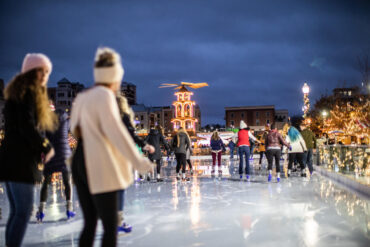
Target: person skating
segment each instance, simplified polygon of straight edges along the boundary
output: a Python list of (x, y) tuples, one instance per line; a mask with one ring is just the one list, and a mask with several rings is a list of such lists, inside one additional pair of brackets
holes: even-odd
[[(150, 152), (148, 153), (152, 153), (155, 151), (154, 147), (150, 145), (144, 140), (137, 136), (135, 132), (134, 121), (134, 114), (131, 108), (128, 103), (126, 98), (119, 93), (115, 96), (118, 104), (121, 118), (129, 133), (140, 150), (144, 150)], [(132, 226), (125, 222), (124, 213), (124, 202), (125, 190), (120, 190), (118, 193), (118, 222), (117, 233), (130, 233), (132, 230)]]
[(211, 138), (210, 143), (212, 158), (212, 169), (211, 173), (212, 177), (215, 173), (215, 169), (216, 161), (217, 158), (218, 166), (218, 172), (221, 177), (222, 173), (221, 166), (221, 162), (222, 152), (224, 152), (226, 150), (223, 142), (219, 135), (218, 131), (214, 131)]
[(266, 154), (268, 161), (268, 181), (271, 181), (272, 177), (272, 170), (273, 160), (275, 157), (275, 162), (277, 177), (277, 182), (280, 182), (280, 163), (281, 149), (282, 145), (284, 145), (289, 148), (291, 148), (290, 147), (289, 143), (284, 140), (281, 135), (277, 130), (275, 124), (271, 124), (271, 129), (265, 138)]
[(5, 181), (6, 191), (10, 206), (8, 221), (6, 225), (5, 238), (5, 245), (9, 247), (16, 246), (21, 246), (32, 212), (34, 199), (34, 184), (42, 181), (42, 154), (46, 155), (43, 162), (47, 163), (54, 155), (54, 150), (48, 139), (41, 133), (45, 131), (54, 131), (57, 127), (57, 117), (50, 109), (46, 86), (52, 69), (52, 65), (48, 57), (42, 54), (33, 53), (25, 56), (20, 74), (16, 75), (14, 79), (7, 85), (4, 92), (5, 100), (5, 104), (3, 112), (5, 121), (5, 135), (0, 150), (0, 181)]
[(314, 150), (315, 148), (316, 150), (316, 138), (314, 134), (308, 127), (303, 124), (301, 124), (301, 134), (306, 144), (307, 151), (304, 152), (303, 158), (303, 162), (306, 168), (307, 167), (308, 167), (310, 174), (311, 176), (313, 172), (313, 162), (312, 158)]
[(186, 150), (186, 161), (189, 166), (189, 168), (191, 176), (193, 176), (194, 173), (191, 161), (191, 155), (193, 154), (193, 150), (190, 145)]
[(239, 165), (239, 171), (240, 179), (244, 178), (243, 177), (243, 154), (245, 157), (246, 166), (245, 169), (246, 178), (249, 182), (250, 178), (250, 169), (249, 165), (250, 147), (250, 139), (254, 140), (256, 142), (260, 142), (248, 131), (246, 123), (242, 120), (240, 122), (240, 129), (238, 133), (238, 148), (240, 160)]
[(230, 150), (230, 160), (233, 160), (234, 156), (234, 150), (236, 146), (237, 140), (237, 136), (234, 132), (232, 137), (228, 139), (229, 141), (228, 146)]
[(304, 153), (307, 149), (305, 142), (302, 136), (298, 130), (294, 127), (290, 125), (286, 138), (286, 142), (290, 143), (291, 148), (289, 149), (288, 153), (289, 157), (288, 170), (288, 178), (291, 174), (292, 164), (293, 164), (295, 159), (297, 159), (298, 163), (300, 164), (301, 170), (301, 175), (302, 177), (306, 177), (305, 166), (303, 161), (303, 157)]
[(260, 156), (259, 161), (259, 170), (263, 169), (262, 168), (262, 164), (263, 156), (266, 155), (266, 150), (265, 141), (267, 134), (267, 133), (265, 130), (262, 135), (261, 135), (259, 139), (260, 143), (258, 146), (258, 152)]
[[(168, 156), (170, 152), (170, 148), (168, 143), (163, 135), (161, 126), (157, 125), (156, 128), (151, 128), (149, 135), (146, 138), (146, 142), (151, 145), (155, 148), (155, 152), (153, 153), (149, 153), (149, 159), (153, 162), (155, 161), (156, 165), (157, 179), (156, 177), (157, 182), (162, 182), (163, 180), (160, 176), (161, 167), (162, 155), (161, 146), (162, 144), (165, 148)], [(150, 179), (149, 175), (147, 179)]]
[(117, 232), (118, 191), (125, 189), (133, 183), (133, 168), (144, 174), (153, 169), (152, 163), (140, 154), (127, 129), (122, 122), (115, 94), (119, 90), (124, 73), (119, 54), (109, 48), (98, 48), (94, 66), (94, 74), (95, 86), (88, 90), (79, 94), (76, 98), (72, 108), (71, 119), (71, 131), (78, 139), (76, 151), (72, 159), (72, 172), (84, 218), (84, 226), (80, 236), (79, 246), (93, 246), (98, 217), (102, 220), (104, 231), (102, 239), (102, 246), (116, 246)]
[(44, 175), (44, 179), (41, 190), (40, 195), (40, 201), (39, 208), (36, 214), (36, 218), (38, 222), (42, 222), (45, 215), (44, 210), (46, 205), (48, 193), (48, 186), (51, 182), (53, 173), (60, 173), (62, 174), (64, 189), (65, 187), (66, 205), (66, 213), (67, 219), (73, 218), (75, 216), (75, 212), (73, 212), (73, 207), (71, 199), (71, 181), (69, 172), (66, 166), (66, 160), (71, 154), (71, 150), (69, 146), (68, 140), (69, 122), (67, 113), (60, 110), (56, 110), (55, 113), (57, 114), (59, 122), (59, 128), (54, 132), (47, 132), (46, 136), (54, 147), (55, 151), (55, 156), (47, 163), (45, 165), (43, 173)]
[[(249, 139), (250, 143), (250, 160), (253, 160), (254, 149), (256, 145), (255, 146), (255, 141), (251, 138)], [(253, 130), (248, 127), (247, 126), (248, 131), (254, 136), (254, 130)]]
[(173, 138), (171, 142), (171, 146), (174, 151), (177, 163), (176, 170), (176, 179), (180, 181), (180, 168), (182, 171), (182, 178), (184, 181), (189, 180), (186, 176), (186, 149), (191, 146), (190, 139), (186, 131), (181, 127), (180, 127), (177, 132), (175, 136)]

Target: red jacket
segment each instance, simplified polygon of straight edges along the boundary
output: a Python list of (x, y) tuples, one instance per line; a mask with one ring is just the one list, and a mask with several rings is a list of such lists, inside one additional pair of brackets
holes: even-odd
[(249, 137), (249, 131), (244, 129), (243, 129), (238, 132), (238, 143), (237, 145), (238, 147), (244, 145), (250, 146)]

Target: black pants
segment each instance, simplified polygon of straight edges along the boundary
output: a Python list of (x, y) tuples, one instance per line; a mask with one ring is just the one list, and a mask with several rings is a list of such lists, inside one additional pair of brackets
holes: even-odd
[(267, 154), (263, 151), (258, 152), (260, 153), (259, 165), (260, 163), (261, 165), (263, 157), (264, 153), (265, 155)]
[(268, 162), (268, 170), (272, 170), (273, 160), (275, 157), (275, 161), (276, 171), (278, 173), (280, 173), (280, 162), (281, 150), (279, 149), (269, 149), (266, 151), (266, 155)]
[(157, 175), (158, 174), (160, 174), (161, 166), (161, 158), (156, 160), (150, 159), (153, 163), (155, 160), (156, 166)]
[[(40, 202), (46, 202), (47, 200), (48, 185), (51, 183), (52, 175), (53, 174), (50, 174), (46, 175), (44, 180), (42, 186), (40, 194)], [(66, 200), (69, 201), (71, 200), (71, 191), (70, 178), (69, 174), (67, 170), (63, 170), (62, 173), (63, 182), (65, 189)]]
[(84, 218), (84, 227), (80, 236), (79, 246), (93, 246), (93, 245), (98, 218), (102, 220), (104, 231), (102, 242), (102, 245), (107, 247), (116, 246), (117, 225), (118, 195), (118, 191), (96, 194), (91, 194), (89, 190), (87, 179), (84, 156), (81, 141), (78, 142), (76, 153), (73, 158), (72, 167), (72, 175), (77, 191)]
[(177, 160), (176, 173), (179, 173), (180, 169), (182, 169), (182, 173), (185, 173), (186, 167), (186, 154), (180, 153), (175, 153), (176, 159)]
[(296, 159), (299, 164), (300, 164), (302, 173), (304, 173), (304, 170), (305, 166), (303, 160), (304, 153), (289, 153), (289, 158), (288, 169), (292, 169), (292, 165)]
[(189, 166), (190, 171), (192, 169), (192, 165), (190, 159), (187, 159), (186, 161)]

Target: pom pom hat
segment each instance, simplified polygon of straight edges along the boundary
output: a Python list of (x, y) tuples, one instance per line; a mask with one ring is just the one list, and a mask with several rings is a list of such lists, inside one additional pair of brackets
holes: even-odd
[(108, 53), (112, 54), (113, 58), (113, 65), (108, 67), (94, 67), (94, 79), (95, 83), (105, 83), (109, 84), (114, 83), (121, 83), (124, 74), (124, 70), (121, 63), (121, 58), (119, 54), (112, 49), (107, 47), (101, 47), (97, 49), (97, 50), (95, 58), (95, 62), (99, 61), (100, 56), (104, 53)]
[(52, 69), (52, 64), (50, 60), (46, 55), (39, 53), (28, 53), (25, 57), (23, 61), (21, 72), (21, 73), (25, 73), (33, 69), (44, 67), (46, 67), (48, 70), (49, 74), (51, 73)]
[(248, 127), (246, 123), (242, 120), (240, 122), (240, 129), (244, 129)]

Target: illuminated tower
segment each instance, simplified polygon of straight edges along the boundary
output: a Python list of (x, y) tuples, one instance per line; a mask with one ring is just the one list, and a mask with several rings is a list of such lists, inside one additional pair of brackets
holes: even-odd
[(174, 94), (177, 96), (177, 101), (173, 101), (173, 105), (175, 108), (175, 116), (171, 121), (171, 123), (173, 123), (174, 130), (176, 130), (181, 127), (182, 127), (187, 131), (195, 131), (195, 123), (199, 121), (194, 117), (194, 109), (195, 101), (191, 101), (191, 95), (193, 95), (193, 93), (189, 91), (183, 86)]

